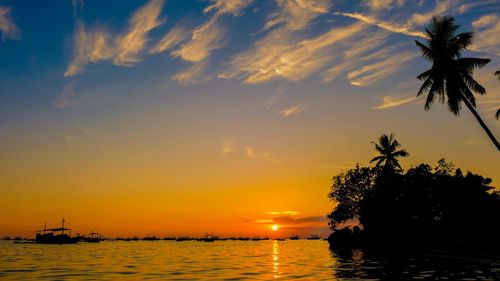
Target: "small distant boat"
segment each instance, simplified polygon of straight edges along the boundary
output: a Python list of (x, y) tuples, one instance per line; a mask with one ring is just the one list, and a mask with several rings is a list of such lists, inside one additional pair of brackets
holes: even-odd
[(307, 240), (317, 240), (322, 239), (317, 235), (312, 235), (308, 237), (307, 236)]
[(161, 239), (155, 236), (150, 236), (148, 237), (143, 237), (142, 240), (147, 241), (156, 241)]
[(289, 237), (289, 240), (298, 240), (301, 238), (297, 235), (291, 235), (293, 236)]
[(180, 236), (182, 237), (177, 237), (176, 240), (178, 242), (186, 241), (190, 241), (194, 239), (193, 238), (185, 236)]
[(168, 241), (175, 240), (177, 239), (174, 237), (164, 237), (162, 240)]
[(276, 238), (273, 240), (278, 241), (284, 241), (287, 239), (283, 238)]
[(204, 242), (214, 242), (215, 240), (215, 238), (211, 237), (206, 237), (201, 240)]
[[(71, 229), (65, 228), (64, 225), (65, 221), (63, 217), (62, 223), (60, 228), (55, 228), (47, 229), (45, 225), (43, 230), (36, 231), (36, 235), (35, 242), (39, 244), (75, 244), (80, 241), (82, 237), (79, 236), (71, 237)], [(69, 233), (65, 233), (66, 230)]]
[(92, 232), (87, 235), (89, 236), (84, 236), (83, 239), (83, 241), (90, 243), (97, 243), (103, 241), (104, 241), (104, 239), (101, 234), (94, 232)]

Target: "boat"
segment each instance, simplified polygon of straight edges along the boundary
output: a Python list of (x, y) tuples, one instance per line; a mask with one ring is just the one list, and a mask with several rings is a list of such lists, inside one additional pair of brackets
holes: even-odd
[(293, 236), (289, 237), (289, 240), (298, 240), (301, 238), (297, 235), (291, 235)]
[(91, 243), (97, 243), (103, 241), (104, 239), (101, 234), (94, 232), (92, 232), (87, 235), (89, 236), (84, 236), (83, 239), (83, 241)]
[(149, 236), (147, 237), (143, 237), (142, 240), (147, 241), (156, 241), (161, 239), (155, 236)]
[(317, 235), (312, 235), (308, 237), (307, 236), (307, 240), (318, 240), (321, 238)]
[(80, 241), (82, 237), (78, 236), (72, 237), (71, 234), (71, 229), (64, 227), (65, 220), (62, 218), (61, 228), (55, 228), (47, 229), (45, 223), (44, 229), (36, 232), (35, 242), (39, 244), (75, 244)]
[(206, 237), (199, 239), (199, 241), (208, 242), (213, 242), (218, 239), (218, 237), (213, 235), (214, 234), (210, 234), (210, 236), (207, 232), (205, 236)]
[(284, 241), (287, 239), (283, 238), (275, 238), (274, 241)]

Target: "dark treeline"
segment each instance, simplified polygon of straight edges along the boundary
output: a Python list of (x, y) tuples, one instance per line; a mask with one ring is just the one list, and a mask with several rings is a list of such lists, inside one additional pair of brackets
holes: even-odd
[[(465, 172), (442, 159), (433, 167), (427, 164), (420, 164), (403, 172), (395, 156), (408, 156), (405, 150), (397, 150), (400, 145), (392, 135), (388, 137), (384, 135), (376, 146), (381, 155), (373, 159), (378, 161), (376, 167), (363, 167), (359, 165), (334, 177), (329, 198), (338, 204), (328, 216), (333, 233), (329, 238), (332, 247), (337, 247), (372, 245), (376, 243), (402, 243), (429, 240), (441, 240), (478, 241), (479, 239), (496, 240), (500, 237), (500, 192), (490, 185), (491, 179), (469, 172)], [(351, 228), (345, 226), (347, 222), (353, 222), (359, 225)]]

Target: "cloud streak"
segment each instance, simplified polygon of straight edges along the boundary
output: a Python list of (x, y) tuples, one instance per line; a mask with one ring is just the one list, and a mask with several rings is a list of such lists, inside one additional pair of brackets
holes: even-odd
[(16, 24), (14, 22), (11, 16), (11, 9), (8, 7), (0, 6), (0, 34), (2, 35), (2, 39), (10, 38), (11, 39), (18, 39), (20, 35), (20, 31)]
[(271, 16), (270, 20), (265, 24), (265, 28), (267, 29), (283, 23), (288, 30), (301, 30), (308, 26), (309, 23), (319, 15), (327, 13), (331, 4), (329, 0), (276, 0), (279, 10)]
[(417, 99), (416, 94), (410, 94), (412, 95), (396, 96), (384, 96), (380, 104), (372, 108), (375, 109), (385, 109), (397, 107), (407, 104), (409, 104), (414, 103)]
[(225, 31), (220, 25), (221, 17), (226, 14), (237, 16), (241, 14), (243, 9), (247, 7), (253, 0), (212, 0), (212, 4), (203, 10), (204, 13), (208, 13), (213, 12), (210, 18), (204, 23), (193, 30), (190, 40), (182, 45), (170, 54), (175, 57), (179, 57), (184, 60), (193, 63), (191, 67), (180, 72), (172, 76), (172, 79), (177, 81), (184, 85), (199, 82), (204, 72), (208, 59), (212, 52), (223, 47)]
[(478, 33), (473, 46), (472, 45), (472, 49), (478, 51), (482, 51), (491, 53), (497, 56), (500, 56), (500, 17), (498, 14), (488, 14), (490, 15), (485, 15), (472, 22), (473, 29)]
[(129, 22), (127, 30), (123, 33), (115, 36), (102, 27), (97, 27), (93, 30), (88, 31), (83, 23), (78, 24), (78, 30), (74, 37), (73, 58), (68, 67), (64, 75), (66, 77), (74, 76), (84, 71), (85, 66), (89, 63), (95, 63), (106, 60), (110, 60), (116, 65), (131, 67), (141, 60), (140, 55), (146, 46), (148, 33), (153, 29), (162, 24), (163, 20), (158, 19), (163, 5), (163, 0), (152, 0), (134, 13)]
[(299, 113), (303, 111), (303, 107), (302, 105), (298, 105), (296, 106), (290, 107), (283, 110), (279, 111), (279, 113), (283, 118), (287, 118), (293, 115), (299, 114)]
[(262, 153), (256, 151), (256, 149), (250, 146), (245, 146), (244, 148), (245, 154), (248, 158), (253, 159), (262, 159), (269, 162), (277, 164), (281, 164), (283, 162), (280, 160), (274, 159), (271, 155), (271, 153), (270, 152), (266, 152)]
[(230, 69), (220, 74), (219, 77), (224, 78), (229, 78), (244, 77), (243, 82), (249, 84), (259, 84), (280, 78), (295, 81), (301, 80), (320, 70), (333, 61), (332, 49), (335, 44), (352, 36), (363, 30), (367, 26), (363, 24), (357, 23), (349, 26), (332, 29), (316, 37), (298, 42), (292, 39), (287, 30), (277, 30), (272, 32), (267, 37), (260, 41), (249, 51), (234, 57), (230, 63)]
[(389, 22), (380, 20), (370, 16), (365, 15), (358, 13), (335, 12), (332, 14), (336, 15), (348, 17), (355, 19), (368, 24), (376, 26), (383, 29), (394, 33), (398, 33), (422, 38), (426, 38), (426, 36), (423, 32), (411, 30), (408, 26), (401, 26), (394, 23)]
[(54, 102), (54, 106), (57, 108), (64, 108), (72, 105), (73, 103), (73, 99), (75, 95), (74, 87), (74, 83), (69, 83), (63, 87), (63, 90)]

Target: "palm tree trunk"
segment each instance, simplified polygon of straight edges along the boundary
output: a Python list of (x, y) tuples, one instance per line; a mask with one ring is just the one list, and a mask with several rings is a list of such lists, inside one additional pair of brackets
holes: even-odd
[(462, 99), (468, 108), (470, 110), (486, 133), (499, 151), (500, 151), (500, 145), (498, 141), (497, 141), (495, 137), (484, 122), (475, 109), (472, 105), (468, 100), (468, 99), (462, 96)]

